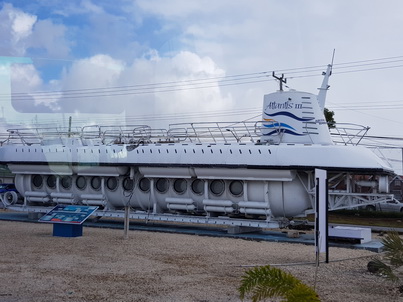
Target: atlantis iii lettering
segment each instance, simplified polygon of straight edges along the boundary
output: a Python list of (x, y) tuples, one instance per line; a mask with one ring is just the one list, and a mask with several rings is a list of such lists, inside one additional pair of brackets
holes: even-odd
[(274, 102), (270, 102), (266, 108), (267, 109), (303, 109), (302, 104), (294, 104), (294, 103), (290, 101), (287, 101), (282, 103)]

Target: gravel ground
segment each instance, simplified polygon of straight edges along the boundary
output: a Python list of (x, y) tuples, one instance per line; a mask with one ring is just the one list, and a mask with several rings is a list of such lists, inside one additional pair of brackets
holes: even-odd
[[(91, 228), (85, 226), (83, 236), (74, 238), (52, 237), (52, 225), (44, 224), (0, 221), (0, 301), (167, 301), (193, 301), (197, 302), (218, 301), (240, 301), (237, 289), (242, 276), (249, 266), (271, 264), (276, 264), (312, 287), (315, 282), (315, 266), (311, 264), (296, 265), (294, 264), (314, 262), (314, 247), (297, 244), (249, 241), (240, 239), (220, 238), (139, 231), (130, 231), (128, 240), (123, 239), (123, 230)], [(374, 253), (367, 251), (338, 248), (330, 248), (330, 264), (320, 263), (317, 274), (316, 290), (322, 301), (403, 301), (396, 289), (396, 285), (368, 273), (366, 269), (367, 262)]]

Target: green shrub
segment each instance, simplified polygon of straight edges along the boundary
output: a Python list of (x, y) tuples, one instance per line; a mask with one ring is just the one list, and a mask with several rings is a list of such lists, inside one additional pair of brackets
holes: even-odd
[(243, 277), (239, 289), (240, 297), (243, 301), (247, 294), (250, 294), (253, 302), (261, 301), (268, 298), (283, 298), (285, 302), (311, 302), (320, 301), (315, 291), (311, 288), (289, 273), (285, 272), (278, 268), (267, 266), (258, 267), (248, 270)]
[(384, 277), (392, 281), (397, 282), (401, 279), (403, 275), (400, 269), (403, 265), (403, 241), (395, 230), (388, 233), (382, 240), (384, 247), (384, 261), (377, 258), (375, 258), (370, 262), (373, 270), (379, 275)]

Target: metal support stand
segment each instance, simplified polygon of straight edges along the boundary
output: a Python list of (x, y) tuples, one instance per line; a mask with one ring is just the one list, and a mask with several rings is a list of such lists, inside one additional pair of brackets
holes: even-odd
[(129, 223), (130, 208), (129, 206), (125, 206), (124, 221), (124, 239), (128, 239)]

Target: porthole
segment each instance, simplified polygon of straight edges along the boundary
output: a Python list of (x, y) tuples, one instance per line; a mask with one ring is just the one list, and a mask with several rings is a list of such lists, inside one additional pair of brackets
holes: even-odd
[(92, 189), (96, 190), (96, 191), (100, 190), (101, 186), (101, 177), (97, 176), (93, 177), (92, 176), (90, 184)]
[(70, 189), (72, 185), (72, 180), (71, 176), (63, 176), (61, 179), (61, 184), (64, 189)]
[(179, 194), (184, 194), (182, 193), (186, 192), (187, 187), (187, 183), (185, 179), (176, 179), (173, 185), (174, 191)]
[(47, 178), (46, 183), (49, 188), (54, 189), (56, 186), (56, 179), (55, 175), (49, 175)]
[(107, 180), (107, 181), (106, 185), (109, 190), (114, 191), (117, 189), (118, 185), (118, 181), (116, 177), (109, 177)]
[(215, 195), (220, 195), (224, 192), (225, 186), (224, 181), (220, 180), (213, 180), (210, 184), (210, 191)]
[(238, 180), (235, 180), (231, 182), (229, 186), (230, 193), (234, 195), (235, 196), (241, 196), (243, 193), (243, 182)]
[(32, 178), (32, 184), (37, 188), (38, 188), (42, 187), (43, 183), (43, 179), (41, 175), (33, 175)]
[(169, 185), (169, 184), (168, 180), (164, 178), (161, 178), (157, 180), (156, 185), (155, 185), (158, 192), (163, 193), (167, 192)]
[(85, 189), (85, 188), (87, 184), (86, 178), (83, 176), (78, 176), (76, 179), (76, 187), (81, 190)]
[(192, 183), (191, 187), (193, 192), (200, 195), (204, 193), (204, 181), (200, 179), (195, 179)]
[(134, 180), (128, 177), (126, 177), (123, 181), (122, 185), (124, 189), (124, 190), (128, 191), (132, 191), (134, 187)]
[(139, 186), (140, 190), (144, 192), (148, 192), (150, 189), (150, 180), (147, 178), (142, 178), (139, 182)]

